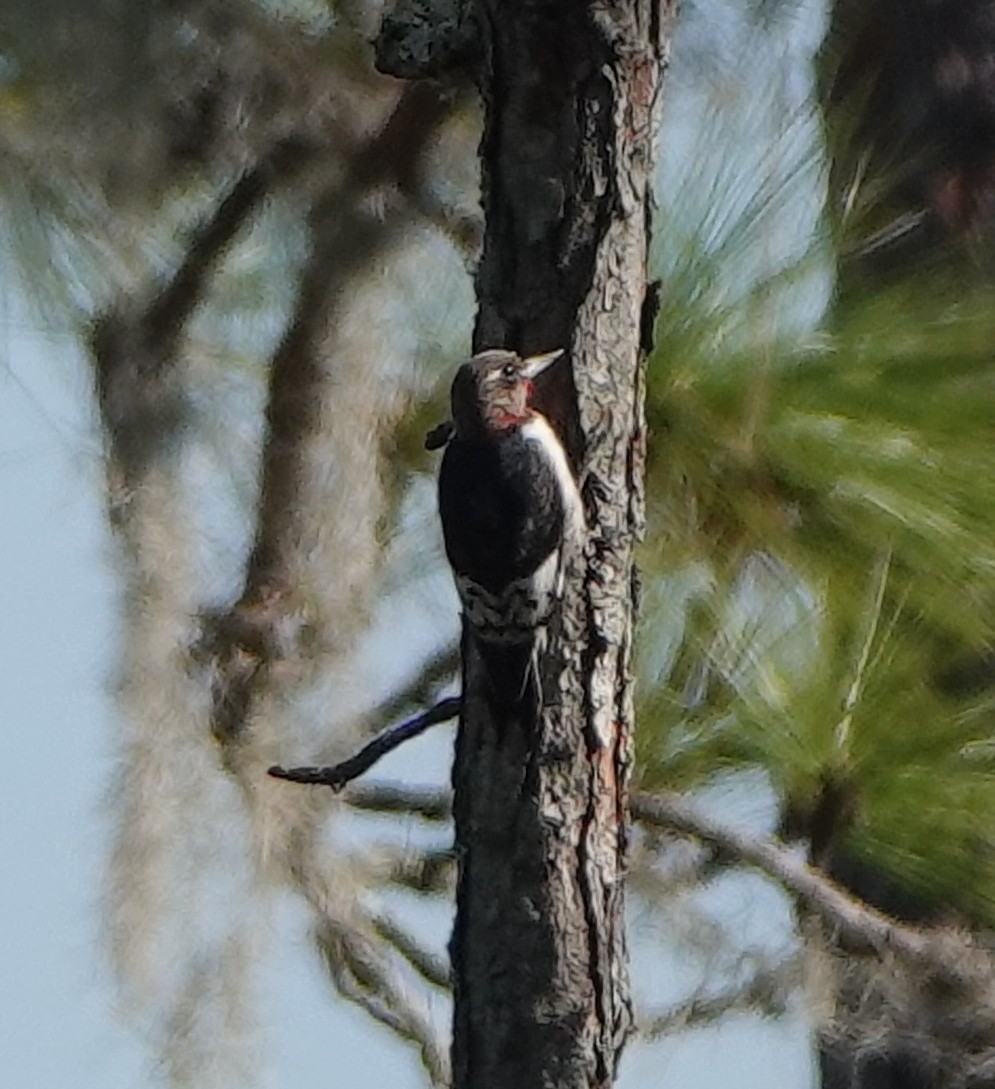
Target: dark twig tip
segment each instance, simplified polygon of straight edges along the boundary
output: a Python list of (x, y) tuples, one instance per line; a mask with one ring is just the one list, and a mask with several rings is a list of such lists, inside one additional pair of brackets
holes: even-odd
[(341, 776), (336, 774), (336, 767), (324, 767), (308, 766), (292, 768), (285, 768), (275, 764), (268, 769), (268, 773), (271, 777), (292, 782), (310, 785), (325, 785), (336, 791), (341, 790), (345, 783)]

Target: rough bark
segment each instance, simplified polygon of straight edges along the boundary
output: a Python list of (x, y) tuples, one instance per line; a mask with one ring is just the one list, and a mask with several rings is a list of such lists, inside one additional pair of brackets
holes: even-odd
[(631, 1019), (622, 908), (632, 721), (631, 658), (635, 594), (633, 551), (642, 529), (643, 426), (641, 354), (653, 140), (673, 4), (626, 0), (613, 6), (516, 0), (502, 5), (480, 0), (454, 15), (451, 3), (440, 15), (441, 32), (458, 27), (460, 47), (426, 46), (427, 5), (411, 25), (418, 44), (404, 49), (397, 11), (390, 22), (390, 51), (404, 58), (396, 74), (417, 75), (416, 53), (424, 54), (426, 71), (454, 52), (472, 58), (486, 113), (481, 154), (485, 239), (476, 282), (479, 307), (474, 349), (505, 347), (527, 353), (566, 347), (573, 365), (540, 391), (543, 407), (569, 448), (585, 495), (589, 534), (583, 557), (577, 558), (541, 664), (541, 707), (493, 707), (482, 662), (469, 641), (464, 645), (463, 704), (453, 774), (458, 873), (457, 916), (451, 946), (455, 998), (453, 1072), (456, 1089), (607, 1086), (612, 1082)]

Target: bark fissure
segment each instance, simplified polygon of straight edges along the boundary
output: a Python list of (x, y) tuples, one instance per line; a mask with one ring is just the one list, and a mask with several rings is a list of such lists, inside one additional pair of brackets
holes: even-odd
[[(592, 1026), (595, 1032), (603, 1033), (614, 1026), (611, 993), (613, 982), (607, 951), (601, 938), (610, 922), (610, 903), (601, 903), (600, 888), (596, 865), (597, 852), (590, 841), (596, 837), (599, 823), (598, 788), (598, 777), (595, 773), (590, 779), (590, 791), (578, 846), (578, 879), (588, 932), (589, 970), (594, 992), (595, 1018)], [(615, 1052), (610, 1046), (595, 1048), (595, 1076), (597, 1084), (609, 1084), (613, 1075), (606, 1058)], [(614, 935), (608, 931), (609, 947), (614, 946)], [(589, 760), (597, 754), (589, 753)]]

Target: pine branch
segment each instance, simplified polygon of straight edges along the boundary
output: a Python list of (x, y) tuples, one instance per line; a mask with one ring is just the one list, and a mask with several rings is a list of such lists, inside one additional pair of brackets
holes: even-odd
[(927, 962), (945, 969), (945, 963), (938, 961), (928, 935), (916, 929), (899, 924), (876, 910), (856, 900), (784, 844), (747, 835), (700, 812), (685, 799), (677, 795), (637, 793), (632, 800), (633, 817), (643, 823), (671, 828), (706, 841), (738, 860), (759, 869), (802, 900), (850, 942), (859, 947), (869, 947), (880, 953), (890, 951), (912, 961)]

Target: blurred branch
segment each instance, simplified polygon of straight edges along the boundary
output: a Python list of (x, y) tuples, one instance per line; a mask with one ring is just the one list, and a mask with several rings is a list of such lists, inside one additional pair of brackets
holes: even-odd
[(419, 1047), (422, 1061), (433, 1084), (441, 1087), (450, 1085), (450, 1070), (445, 1045), (438, 1037), (428, 1018), (415, 1008), (405, 991), (401, 980), (369, 942), (364, 941), (356, 929), (326, 917), (322, 921), (316, 933), (316, 943), (335, 986), (341, 995), (362, 1008), (376, 1020)]
[(747, 835), (700, 812), (683, 798), (677, 795), (637, 793), (632, 800), (633, 818), (646, 823), (669, 827), (708, 842), (739, 861), (755, 867), (777, 881), (812, 908), (851, 942), (881, 952), (888, 950), (914, 961), (926, 961), (945, 969), (947, 965), (937, 960), (926, 933), (899, 924), (872, 908), (856, 900), (783, 844)]
[(276, 766), (269, 767), (269, 774), (276, 778), (303, 784), (324, 785), (338, 792), (348, 783), (362, 774), (383, 757), (407, 741), (419, 735), (432, 726), (452, 719), (458, 716), (461, 704), (460, 697), (451, 697), (441, 701), (424, 713), (397, 725), (389, 727), (378, 735), (355, 755), (336, 765), (325, 767), (300, 767), (289, 769)]
[(296, 658), (306, 622), (295, 602), (295, 561), (298, 557), (300, 512), (307, 508), (308, 450), (327, 423), (327, 368), (322, 346), (330, 321), (348, 283), (377, 256), (405, 225), (406, 219), (396, 207), (380, 218), (359, 205), (369, 187), (401, 182), (410, 176), (426, 143), (452, 107), (451, 99), (435, 87), (416, 85), (405, 89), (385, 125), (355, 156), (343, 180), (326, 191), (312, 207), (310, 219), (315, 248), (301, 276), (294, 311), (272, 362), (266, 413), (267, 426), (255, 539), (239, 600), (208, 637), (216, 664), (211, 732), (225, 747), (240, 737), (256, 691), (269, 680), (271, 664)]
[(407, 841), (403, 844), (378, 842), (363, 853), (359, 862), (363, 872), (363, 880), (367, 887), (383, 887), (392, 885), (420, 896), (451, 896), (455, 887), (455, 852), (448, 842), (445, 846), (422, 849), (412, 847)]
[(747, 1012), (773, 1018), (781, 1017), (787, 1012), (792, 994), (800, 984), (801, 966), (799, 956), (772, 964), (762, 962), (747, 979), (716, 993), (700, 990), (687, 1000), (665, 1011), (649, 1015), (643, 1019), (640, 1035), (645, 1041), (651, 1041), (691, 1029), (710, 1025), (730, 1013)]
[[(290, 806), (280, 849), (273, 848), (271, 860), (278, 863), (285, 884), (302, 898), (315, 918), (315, 942), (335, 989), (403, 1038), (416, 1044), (433, 1085), (449, 1085), (448, 1051), (391, 959), (389, 946), (424, 976), (433, 970), (426, 952), (419, 968), (415, 942), (395, 928), (387, 938), (379, 932), (387, 925), (371, 915), (362, 903), (360, 887), (355, 887), (355, 870), (347, 856), (330, 849), (322, 834), (325, 806), (308, 807), (301, 803)], [(358, 869), (362, 889), (369, 888), (371, 875), (376, 876), (375, 851), (366, 851)], [(278, 799), (287, 793), (249, 782), (253, 797)], [(293, 800), (302, 799), (302, 792), (290, 792)]]
[[(140, 474), (150, 456), (167, 446), (186, 415), (182, 388), (170, 378), (187, 321), (204, 296), (208, 281), (230, 244), (276, 182), (301, 168), (310, 156), (307, 147), (298, 140), (283, 140), (243, 175), (204, 221), (193, 231), (182, 260), (165, 282), (147, 299), (124, 299), (96, 319), (90, 332), (90, 344), (96, 366), (97, 395), (103, 421), (121, 463), (119, 468), (130, 482)], [(121, 493), (121, 488), (112, 488), (112, 498)]]
[(400, 955), (428, 982), (437, 988), (448, 991), (451, 987), (450, 971), (445, 959), (434, 954), (427, 950), (407, 931), (388, 915), (380, 915), (373, 918), (373, 925), (377, 934), (395, 948)]
[(395, 858), (386, 875), (391, 883), (412, 893), (429, 896), (444, 895), (452, 898), (455, 890), (455, 854), (452, 848), (447, 848), (417, 853), (407, 850), (401, 855)]
[(714, 850), (709, 846), (667, 830), (644, 826), (640, 830), (644, 835), (633, 837), (627, 861), (629, 889), (644, 898), (651, 906), (665, 903), (684, 890), (701, 888), (717, 871), (714, 865)]
[[(188, 320), (207, 292), (210, 278), (239, 232), (254, 214), (276, 175), (297, 167), (297, 150), (283, 144), (240, 179), (191, 234), (179, 265), (160, 283), (121, 298), (94, 322), (90, 335), (100, 413), (110, 449), (107, 465), (108, 514), (121, 548), (117, 566), (123, 586), (120, 682), (116, 692), (121, 728), (120, 762), (114, 794), (115, 826), (107, 869), (108, 889), (105, 925), (119, 979), (143, 999), (164, 1027), (160, 1059), (177, 1084), (203, 1082), (202, 1072), (225, 1055), (246, 1054), (248, 1010), (243, 982), (246, 962), (252, 956), (251, 901), (226, 912), (223, 928), (209, 939), (188, 925), (191, 900), (208, 904), (212, 866), (197, 867), (187, 881), (177, 882), (179, 862), (202, 849), (204, 828), (214, 827), (217, 780), (204, 754), (202, 695), (190, 681), (187, 651), (196, 613), (195, 526), (184, 476), (166, 456), (179, 439), (187, 417), (181, 350)], [(170, 970), (159, 978), (156, 951), (165, 940), (171, 949)]]
[[(886, 916), (858, 902), (783, 844), (746, 835), (702, 814), (677, 795), (637, 792), (632, 799), (633, 820), (652, 828), (668, 829), (702, 840), (737, 861), (756, 867), (815, 908), (830, 924), (838, 926), (850, 940), (879, 949), (889, 948), (912, 959), (929, 958), (929, 936), (917, 930), (896, 924)], [(443, 790), (414, 788), (399, 784), (351, 785), (342, 800), (357, 810), (388, 814), (407, 814), (432, 822), (447, 821), (451, 814), (451, 792)], [(700, 873), (700, 859), (677, 865), (678, 872)]]
[(431, 789), (421, 790), (404, 786), (382, 784), (374, 786), (352, 786), (342, 799), (356, 809), (382, 813), (414, 815), (429, 821), (444, 821), (451, 817), (452, 799), (451, 792)]
[[(95, 320), (90, 333), (100, 410), (112, 448), (108, 471), (112, 516), (126, 517), (121, 534), (132, 562), (126, 574), (131, 610), (125, 696), (129, 722), (140, 734), (121, 776), (136, 802), (121, 811), (119, 886), (130, 885), (131, 901), (117, 911), (122, 932), (135, 920), (155, 935), (163, 888), (176, 889), (157, 850), (175, 821), (203, 833), (207, 786), (190, 769), (202, 767), (203, 723), (186, 653), (195, 616), (196, 581), (174, 539), (195, 525), (177, 501), (188, 482), (162, 457), (181, 436), (188, 417), (183, 363), (188, 323), (208, 295), (223, 257), (273, 188), (307, 163), (335, 173), (311, 208), (312, 252), (301, 275), (291, 317), (272, 363), (262, 487), (256, 539), (239, 606), (200, 625), (217, 677), (210, 723), (224, 763), (243, 792), (258, 869), (299, 894), (314, 914), (329, 969), (341, 992), (418, 1047), (434, 1084), (448, 1084), (447, 1058), (431, 1020), (405, 988), (398, 955), (418, 969), (416, 944), (395, 928), (389, 944), (357, 907), (357, 890), (349, 886), (351, 859), (331, 860), (321, 834), (329, 806), (303, 792), (281, 791), (264, 778), (268, 740), (263, 729), (245, 746), (234, 746), (261, 686), (271, 679), (270, 664), (297, 654), (307, 617), (287, 609), (291, 589), (300, 586), (290, 561), (301, 548), (297, 515), (308, 495), (306, 446), (329, 421), (328, 353), (330, 321), (347, 290), (411, 221), (407, 205), (396, 199), (382, 216), (369, 191), (408, 183), (423, 148), (452, 105), (438, 89), (422, 86), (399, 93), (382, 80), (384, 94), (362, 105), (365, 118), (388, 97), (396, 107), (378, 135), (360, 145), (339, 181), (340, 144), (328, 138), (328, 116), (301, 104), (299, 132), (321, 126), (314, 146), (298, 137), (281, 142), (235, 182), (188, 238), (177, 268), (149, 290), (127, 295)], [(354, 388), (364, 388), (376, 362), (356, 352)], [(453, 866), (425, 859), (422, 883)], [(420, 961), (424, 978), (439, 970), (426, 952)], [(237, 40), (230, 54), (243, 60)], [(303, 195), (315, 192), (310, 178)]]
[(370, 722), (377, 724), (390, 721), (414, 708), (423, 706), (430, 701), (441, 684), (457, 674), (460, 662), (458, 644), (452, 644), (425, 660), (418, 672), (405, 686), (381, 701), (364, 717)]
[(280, 141), (254, 166), (243, 174), (205, 222), (193, 231), (184, 257), (169, 281), (153, 300), (142, 319), (147, 338), (169, 352), (174, 352), (177, 341), (193, 311), (203, 300), (208, 279), (216, 269), (218, 261), (244, 224), (278, 183), (286, 182), (314, 160), (316, 150), (302, 140), (290, 138)]
[(389, 183), (403, 190), (409, 188), (417, 174), (419, 161), (428, 142), (440, 125), (459, 106), (459, 95), (435, 83), (419, 82), (406, 86), (389, 118), (378, 134), (356, 153), (342, 185), (343, 193), (329, 192), (315, 208), (318, 216), (328, 212), (337, 217), (341, 214), (340, 202), (343, 197), (363, 192), (374, 186)]
[(483, 241), (484, 227), (482, 218), (478, 215), (457, 212), (451, 205), (433, 195), (423, 186), (409, 190), (406, 194), (410, 201), (412, 209), (416, 211), (443, 235), (467, 261), (474, 261), (478, 258)]

